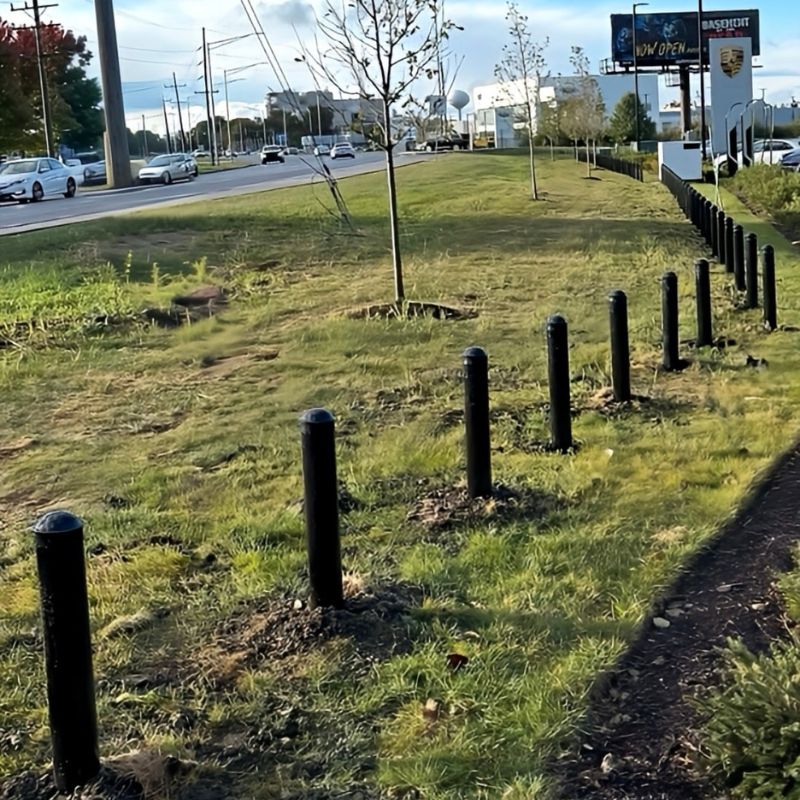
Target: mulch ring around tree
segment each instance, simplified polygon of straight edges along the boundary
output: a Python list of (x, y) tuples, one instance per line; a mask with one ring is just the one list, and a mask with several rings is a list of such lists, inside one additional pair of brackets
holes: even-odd
[(725, 797), (697, 767), (696, 757), (702, 742), (700, 713), (690, 701), (718, 682), (725, 640), (736, 637), (754, 652), (762, 652), (788, 632), (775, 582), (776, 576), (792, 568), (792, 549), (800, 540), (800, 447), (781, 457), (736, 516), (689, 565), (653, 608), (639, 635), (612, 670), (595, 685), (582, 739), (552, 767), (560, 783), (562, 800), (707, 800)]
[(233, 683), (242, 671), (259, 663), (301, 659), (335, 638), (344, 642), (350, 647), (350, 671), (367, 670), (374, 664), (411, 651), (415, 637), (416, 625), (412, 617), (412, 611), (420, 605), (422, 591), (413, 585), (400, 583), (371, 588), (358, 586), (356, 579), (345, 575), (345, 606), (341, 609), (327, 607), (310, 608), (305, 600), (290, 597), (270, 598), (244, 607), (220, 626), (213, 644), (197, 654), (196, 667), (203, 678), (220, 687)]
[(461, 309), (433, 302), (409, 301), (402, 304), (392, 303), (373, 304), (351, 309), (345, 311), (343, 315), (349, 319), (383, 319), (428, 317), (445, 320), (459, 320), (475, 318), (478, 313), (471, 309)]

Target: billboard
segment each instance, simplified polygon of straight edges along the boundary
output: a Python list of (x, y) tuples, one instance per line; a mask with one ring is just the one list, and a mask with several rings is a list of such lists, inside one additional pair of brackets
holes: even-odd
[[(682, 63), (695, 63), (699, 60), (697, 12), (671, 12), (673, 13), (636, 14), (636, 25), (637, 65), (645, 67), (652, 66), (676, 66)], [(705, 62), (708, 63), (708, 40), (714, 38), (747, 38), (751, 40), (752, 55), (760, 55), (759, 26), (759, 12), (755, 10), (737, 10), (733, 11), (704, 11), (702, 21), (704, 54)], [(624, 66), (633, 65), (633, 51), (632, 14), (616, 14), (611, 16), (612, 38), (612, 60)]]

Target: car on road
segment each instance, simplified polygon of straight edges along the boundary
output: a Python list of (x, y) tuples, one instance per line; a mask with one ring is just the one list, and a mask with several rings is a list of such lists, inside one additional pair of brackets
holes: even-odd
[(77, 189), (77, 182), (70, 169), (54, 158), (33, 158), (6, 162), (0, 168), (0, 200), (14, 200), (22, 203), (37, 202), (49, 197), (62, 196), (69, 198), (74, 197)]
[(800, 172), (800, 146), (784, 154), (780, 162), (780, 166), (784, 169)]
[(107, 179), (106, 165), (104, 160), (101, 155), (95, 152), (87, 152), (75, 154), (74, 159), (78, 160), (83, 166), (83, 183), (87, 184), (94, 183), (105, 183)]
[(291, 155), (296, 155), (300, 152), (297, 147), (288, 146), (283, 148), (282, 152), (284, 156)]
[(155, 182), (159, 182), (167, 185), (176, 180), (191, 180), (198, 176), (199, 171), (197, 163), (191, 154), (179, 153), (175, 154), (160, 155), (154, 158), (146, 165), (139, 170), (138, 176), (139, 182), (145, 184)]
[(210, 153), (204, 149), (199, 148), (194, 150), (191, 154), (193, 158), (197, 159), (204, 158), (210, 158)]
[(261, 164), (265, 165), (269, 163), (285, 163), (285, 159), (282, 148), (276, 145), (265, 145), (261, 151)]
[(68, 158), (62, 160), (63, 165), (68, 168), (75, 179), (78, 186), (82, 185), (85, 181), (84, 172), (84, 166), (78, 158)]
[(325, 144), (321, 144), (314, 147), (313, 154), (316, 156), (321, 156), (330, 155), (331, 150), (329, 146)]
[(454, 135), (450, 136), (439, 136), (430, 138), (416, 146), (416, 150), (423, 150), (427, 152), (460, 150), (469, 148), (469, 143), (468, 138)]
[(344, 158), (356, 158), (355, 151), (351, 143), (347, 142), (341, 142), (336, 144), (331, 148), (330, 155), (331, 159)]

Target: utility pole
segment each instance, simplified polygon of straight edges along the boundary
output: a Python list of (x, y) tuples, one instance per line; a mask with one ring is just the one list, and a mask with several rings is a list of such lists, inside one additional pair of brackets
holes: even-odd
[[(700, 136), (702, 157), (704, 161), (707, 157), (706, 136), (705, 132), (706, 122), (705, 87), (704, 74), (704, 49), (703, 24), (703, 4), (702, 0), (698, 0), (698, 13), (697, 17), (698, 35), (698, 59), (700, 86)], [(728, 131), (726, 131), (726, 138), (728, 135)]]
[(209, 89), (211, 105), (212, 125), (212, 131), (213, 148), (212, 163), (218, 163), (213, 160), (218, 159), (217, 155), (218, 145), (215, 105), (213, 82), (213, 76), (211, 62), (211, 49), (209, 46), (207, 58)]
[(142, 114), (142, 156), (145, 160), (147, 157), (147, 150), (146, 127), (146, 123), (145, 116), (146, 115)]
[[(172, 74), (173, 79), (172, 86), (174, 88), (175, 96), (175, 100), (177, 107), (181, 141), (181, 149), (185, 151), (186, 149), (186, 137), (183, 122), (177, 81), (175, 71)], [(180, 88), (185, 88), (186, 84), (182, 84)], [(170, 88), (168, 85), (163, 88)]]
[(166, 135), (166, 144), (167, 152), (169, 155), (172, 151), (170, 135), (170, 131), (169, 127), (165, 101), (162, 95), (162, 108), (164, 120)]
[(117, 188), (130, 186), (132, 182), (120, 72), (114, 12), (112, 0), (95, 0), (97, 27), (98, 53), (100, 62), (106, 130), (106, 162), (110, 186)]
[(286, 116), (286, 112), (285, 107), (282, 109), (283, 121), (284, 145), (288, 147), (287, 123)]
[(212, 120), (212, 115), (209, 85), (209, 66), (208, 49), (206, 37), (206, 30), (203, 26), (202, 33), (203, 65), (203, 74), (205, 91), (200, 93), (205, 94), (207, 117), (207, 136), (209, 149), (211, 152), (211, 161), (212, 165), (216, 164), (216, 154), (213, 145), (212, 131), (213, 127)]
[(48, 156), (53, 157), (53, 149), (49, 95), (44, 64), (44, 55), (42, 51), (41, 32), (42, 26), (40, 14), (43, 9), (55, 8), (57, 4), (40, 6), (37, 0), (32, 0), (31, 4), (26, 3), (21, 7), (16, 7), (12, 4), (10, 8), (11, 12), (33, 12), (34, 26), (15, 26), (16, 29), (29, 29), (33, 28), (35, 36), (36, 54), (42, 106), (42, 120), (46, 151)]

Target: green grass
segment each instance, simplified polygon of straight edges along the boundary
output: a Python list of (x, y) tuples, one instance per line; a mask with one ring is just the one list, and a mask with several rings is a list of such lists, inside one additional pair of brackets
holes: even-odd
[[(582, 164), (539, 160), (544, 202), (527, 201), (526, 162), (523, 156), (458, 155), (398, 171), (408, 297), (476, 308), (478, 317), (462, 322), (347, 320), (342, 309), (392, 298), (382, 176), (370, 174), (339, 182), (360, 231), (340, 229), (324, 209), (324, 188), (302, 187), (4, 238), (0, 267), (0, 328), (18, 345), (0, 349), (0, 443), (33, 441), (0, 459), (0, 592), (0, 728), (20, 735), (20, 745), (0, 750), (0, 775), (48, 761), (41, 651), (26, 635), (37, 625), (38, 603), (29, 521), (46, 507), (67, 506), (87, 519), (87, 545), (105, 544), (108, 554), (88, 559), (92, 626), (98, 632), (121, 616), (168, 605), (173, 613), (129, 637), (94, 640), (103, 754), (149, 746), (191, 757), (203, 746), (277, 727), (283, 708), (301, 709), (305, 721), (292, 742), (249, 745), (249, 765), (226, 773), (231, 797), (273, 798), (309, 787), (341, 789), (368, 783), (437, 800), (471, 797), (546, 798), (549, 759), (573, 745), (591, 683), (632, 638), (652, 598), (731, 513), (759, 471), (790, 442), (800, 399), (796, 333), (762, 333), (756, 312), (733, 312), (727, 276), (714, 269), (715, 328), (740, 342), (724, 352), (701, 351), (684, 374), (659, 372), (659, 275), (668, 268), (679, 272), (683, 337), (692, 335), (691, 275), (702, 246), (664, 188), (603, 172), (586, 182)], [(298, 414), (320, 404), (337, 414), (340, 477), (364, 506), (343, 518), (344, 561), (354, 580), (374, 588), (406, 581), (422, 588), (424, 599), (412, 615), (413, 651), (358, 671), (349, 643), (324, 644), (306, 659), (267, 659), (247, 666), (221, 689), (214, 645), (220, 624), (256, 599), (305, 594)], [(462, 403), (460, 352), (473, 343), (490, 351), (495, 477), (514, 487), (539, 491), (548, 499), (537, 517), (464, 525), (436, 534), (405, 518), (425, 486), (451, 485), (464, 479), (461, 431), (445, 421)], [(570, 320), (576, 455), (544, 454), (530, 444), (546, 438), (544, 319), (558, 310)], [(609, 379), (606, 294), (615, 287), (628, 291), (635, 391), (655, 401), (616, 417), (592, 410), (589, 399)], [(210, 279), (231, 288), (232, 304), (219, 318), (173, 331), (144, 327), (134, 312)], [(778, 264), (780, 322), (799, 324), (797, 261), (783, 250)], [(121, 693), (125, 675), (177, 672), (180, 682)], [(453, 675), (445, 659), (454, 650), (470, 656), (469, 666)], [(197, 724), (188, 732), (173, 723), (177, 711), (191, 710)], [(444, 711), (434, 722), (421, 715), (429, 697)], [(770, 361), (763, 371), (744, 367), (747, 352)], [(154, 535), (180, 539), (184, 549), (149, 542)], [(105, 327), (95, 319), (103, 311), (126, 324)], [(201, 566), (209, 552), (218, 558), (212, 569)]]

